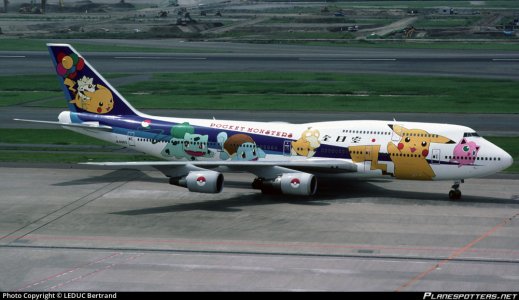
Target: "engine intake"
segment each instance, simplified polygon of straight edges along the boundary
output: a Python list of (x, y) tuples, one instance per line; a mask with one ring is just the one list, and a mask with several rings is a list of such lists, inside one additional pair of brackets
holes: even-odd
[(304, 196), (314, 195), (317, 189), (317, 180), (314, 175), (306, 173), (298, 172), (300, 173), (285, 173), (273, 179), (268, 180), (261, 178), (256, 178), (252, 184), (253, 188), (257, 189), (261, 189), (263, 193), (271, 193), (280, 192), (284, 194), (291, 195), (306, 195)]
[(212, 171), (208, 170), (206, 171), (193, 171), (189, 172), (187, 176), (179, 177), (173, 177), (168, 180), (170, 184), (188, 188), (188, 190), (192, 192), (207, 193), (219, 193), (223, 190), (224, 176), (220, 172)]

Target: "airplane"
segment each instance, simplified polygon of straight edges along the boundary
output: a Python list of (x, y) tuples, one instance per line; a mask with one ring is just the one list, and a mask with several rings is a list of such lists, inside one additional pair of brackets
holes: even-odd
[(452, 181), (453, 185), (448, 194), (451, 200), (461, 199), (460, 185), (465, 179), (491, 175), (512, 165), (513, 159), (507, 152), (483, 138), (473, 129), (460, 125), (391, 121), (336, 121), (293, 124), (278, 122), (252, 122), (244, 121), (152, 116), (138, 111), (69, 44), (52, 44), (47, 44), (69, 110), (59, 113), (58, 122), (20, 119), (14, 120), (57, 125), (76, 132), (151, 155), (161, 160), (154, 161), (86, 163), (92, 165), (122, 167), (126, 168), (148, 166), (154, 167), (168, 177), (170, 184), (185, 187), (191, 192), (206, 193), (218, 193), (223, 190), (224, 178), (222, 172), (231, 171), (249, 172), (257, 176), (252, 183), (252, 188), (261, 190), (265, 194), (280, 193), (286, 195), (312, 196), (317, 192), (317, 182), (332, 177), (348, 180), (354, 178), (367, 179), (379, 177), (392, 179), (432, 181), (441, 180)]

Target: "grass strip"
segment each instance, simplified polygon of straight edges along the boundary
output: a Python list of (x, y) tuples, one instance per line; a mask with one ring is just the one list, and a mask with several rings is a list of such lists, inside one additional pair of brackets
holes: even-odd
[[(259, 72), (245, 73), (239, 72), (209, 73), (178, 73), (156, 74), (149, 80), (122, 85), (117, 88), (136, 108), (147, 109), (226, 109), (255, 110), (348, 111), (454, 113), (519, 113), (519, 103), (516, 99), (517, 82), (512, 80), (503, 80), (474, 78), (352, 74), (308, 72)], [(65, 102), (55, 75), (29, 75), (27, 76), (0, 76), (0, 106), (22, 105), (36, 107), (65, 108)]]

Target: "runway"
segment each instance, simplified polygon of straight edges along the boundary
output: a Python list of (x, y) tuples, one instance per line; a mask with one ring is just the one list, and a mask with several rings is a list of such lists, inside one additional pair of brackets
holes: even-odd
[(49, 166), (38, 168), (5, 164), (0, 170), (0, 249), (0, 264), (5, 271), (0, 272), (0, 289), (4, 291), (126, 291), (135, 290), (218, 291), (222, 290), (273, 291), (277, 290), (376, 291), (515, 291), (519, 277), (519, 196), (517, 175), (502, 175), (493, 178), (468, 180), (461, 186), (465, 197), (460, 201), (452, 202), (446, 197), (451, 182), (418, 182), (377, 180), (369, 182), (320, 182), (320, 194), (310, 198), (266, 196), (248, 188), (253, 176), (239, 173), (226, 173), (226, 187), (221, 194), (196, 194), (167, 184), (167, 179), (155, 171), (83, 169), (67, 166)]
[[(142, 73), (182, 72), (267, 71), (296, 71), (393, 74), (411, 75), (477, 77), (519, 80), (519, 54), (506, 51), (470, 51), (431, 49), (390, 49), (281, 45), (262, 45), (256, 44), (193, 42), (156, 40), (132, 41), (117, 41), (118, 45), (127, 45), (146, 47), (150, 45), (173, 49), (180, 53), (118, 52), (87, 52), (81, 53), (102, 73), (133, 73), (137, 70)], [(6, 75), (23, 74), (52, 74), (52, 67), (43, 41), (41, 51), (0, 51), (0, 62), (2, 74)], [(85, 41), (69, 40), (59, 40), (60, 43), (85, 43)], [(104, 44), (114, 43), (109, 40), (88, 42)]]

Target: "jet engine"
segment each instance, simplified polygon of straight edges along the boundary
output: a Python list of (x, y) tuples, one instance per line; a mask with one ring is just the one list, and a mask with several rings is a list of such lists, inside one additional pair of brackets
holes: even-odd
[(212, 171), (208, 170), (206, 171), (193, 171), (189, 172), (187, 176), (179, 177), (174, 177), (170, 178), (169, 182), (170, 184), (185, 187), (187, 187), (189, 191), (193, 192), (206, 193), (219, 193), (223, 190), (224, 176), (220, 172)]
[(284, 194), (291, 195), (303, 195), (307, 196), (315, 194), (317, 187), (317, 181), (314, 175), (306, 173), (299, 172), (297, 173), (284, 173), (274, 179), (270, 179), (256, 178), (252, 184), (253, 188), (257, 189), (261, 189), (263, 193), (271, 193), (280, 192)]

